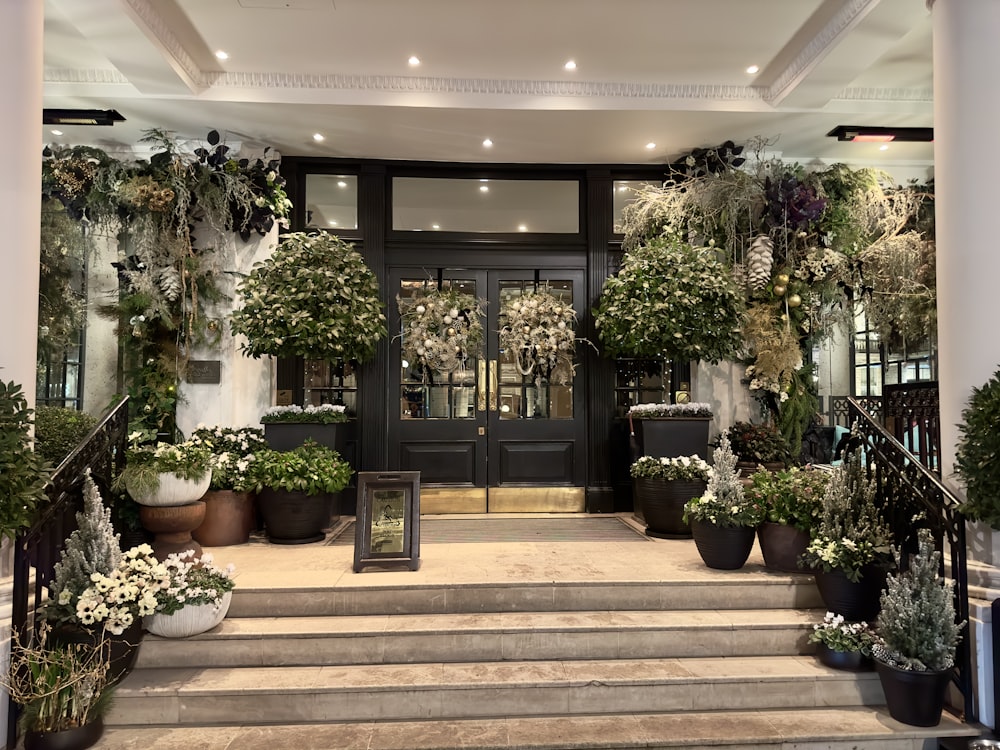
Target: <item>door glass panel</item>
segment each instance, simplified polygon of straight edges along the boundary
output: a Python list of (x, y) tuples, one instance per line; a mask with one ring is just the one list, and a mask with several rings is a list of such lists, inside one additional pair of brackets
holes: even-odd
[[(401, 370), (400, 417), (405, 420), (422, 419), (446, 420), (451, 419), (475, 419), (478, 358), (471, 356), (464, 362), (464, 367), (454, 371), (432, 370), (416, 362), (410, 362), (403, 358), (400, 363)], [(430, 279), (402, 279), (398, 293), (400, 298), (411, 299), (438, 288), (437, 282)], [(476, 296), (476, 280), (464, 279), (444, 279), (441, 284), (442, 290), (450, 290)], [(399, 335), (404, 341), (408, 331), (401, 324)]]
[(308, 228), (317, 228), (335, 232), (342, 230), (353, 230), (358, 228), (357, 217), (357, 175), (307, 174), (306, 179), (306, 223)]
[(356, 414), (357, 376), (350, 364), (332, 365), (328, 362), (317, 360), (306, 360), (304, 364), (305, 368), (304, 397), (305, 404), (310, 405), (333, 404), (344, 405), (349, 413)]
[[(500, 349), (498, 355), (500, 390), (500, 402), (499, 415), (501, 419), (573, 419), (573, 393), (572, 378), (567, 374), (565, 384), (559, 373), (540, 372), (536, 366), (531, 372), (524, 374), (515, 352)], [(537, 290), (534, 280), (501, 280), (498, 285), (499, 303), (498, 327), (503, 328), (507, 323), (507, 317), (502, 311), (524, 293)], [(573, 306), (573, 286), (571, 280), (550, 280), (538, 285), (538, 290), (547, 292), (567, 306)]]

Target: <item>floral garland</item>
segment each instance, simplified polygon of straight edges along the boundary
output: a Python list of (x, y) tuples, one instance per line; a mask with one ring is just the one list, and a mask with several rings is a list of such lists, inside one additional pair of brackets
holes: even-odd
[(547, 291), (525, 293), (505, 304), (501, 310), (501, 316), (506, 320), (499, 332), (501, 349), (513, 353), (519, 373), (523, 375), (545, 376), (563, 385), (571, 380), (575, 369), (576, 314), (573, 308)]
[(430, 290), (408, 298), (397, 297), (402, 327), (402, 357), (413, 366), (418, 365), (427, 373), (435, 371), (449, 373), (464, 369), (469, 359), (481, 356), (483, 341), (482, 317), (483, 304), (471, 295), (453, 291)]

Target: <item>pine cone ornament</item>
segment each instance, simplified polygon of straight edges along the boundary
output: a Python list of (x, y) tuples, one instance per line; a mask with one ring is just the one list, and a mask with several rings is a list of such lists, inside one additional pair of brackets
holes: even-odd
[(738, 288), (745, 291), (748, 286), (747, 270), (745, 264), (737, 263), (733, 265), (732, 274)]
[(760, 292), (769, 282), (773, 265), (773, 241), (766, 235), (760, 235), (753, 240), (747, 254), (747, 279), (752, 290)]
[(158, 284), (164, 296), (168, 301), (173, 302), (179, 298), (182, 290), (182, 287), (180, 275), (176, 268), (169, 266), (160, 270), (157, 277)]

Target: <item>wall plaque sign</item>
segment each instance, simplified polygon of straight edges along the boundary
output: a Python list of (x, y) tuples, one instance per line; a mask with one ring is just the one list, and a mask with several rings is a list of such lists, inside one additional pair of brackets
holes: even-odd
[(187, 364), (186, 375), (186, 379), (189, 384), (221, 384), (221, 360), (189, 360)]
[(360, 572), (365, 566), (393, 567), (404, 565), (411, 570), (419, 569), (419, 471), (405, 472), (359, 472), (355, 536), (354, 572)]

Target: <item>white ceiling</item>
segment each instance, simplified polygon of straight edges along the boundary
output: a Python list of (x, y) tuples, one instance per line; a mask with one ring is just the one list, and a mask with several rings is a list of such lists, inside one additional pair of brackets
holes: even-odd
[[(663, 163), (698, 147), (764, 136), (784, 158), (919, 166), (932, 162), (932, 143), (895, 143), (882, 153), (876, 144), (839, 143), (825, 134), (836, 125), (932, 126), (931, 24), (924, 0), (46, 0), (44, 107), (116, 109), (128, 120), (113, 127), (62, 126), (59, 138), (44, 127), (42, 141), (131, 147), (149, 127), (174, 131), (179, 139), (202, 139), (211, 128), (225, 132), (227, 140), (272, 146), (287, 155), (510, 163)], [(230, 53), (225, 63), (214, 58), (218, 48)], [(419, 68), (406, 63), (411, 54), (422, 59)], [(562, 67), (569, 58), (578, 62), (572, 73)], [(311, 139), (315, 131), (327, 136), (321, 144)], [(755, 76), (745, 71), (752, 63), (761, 67)]]

